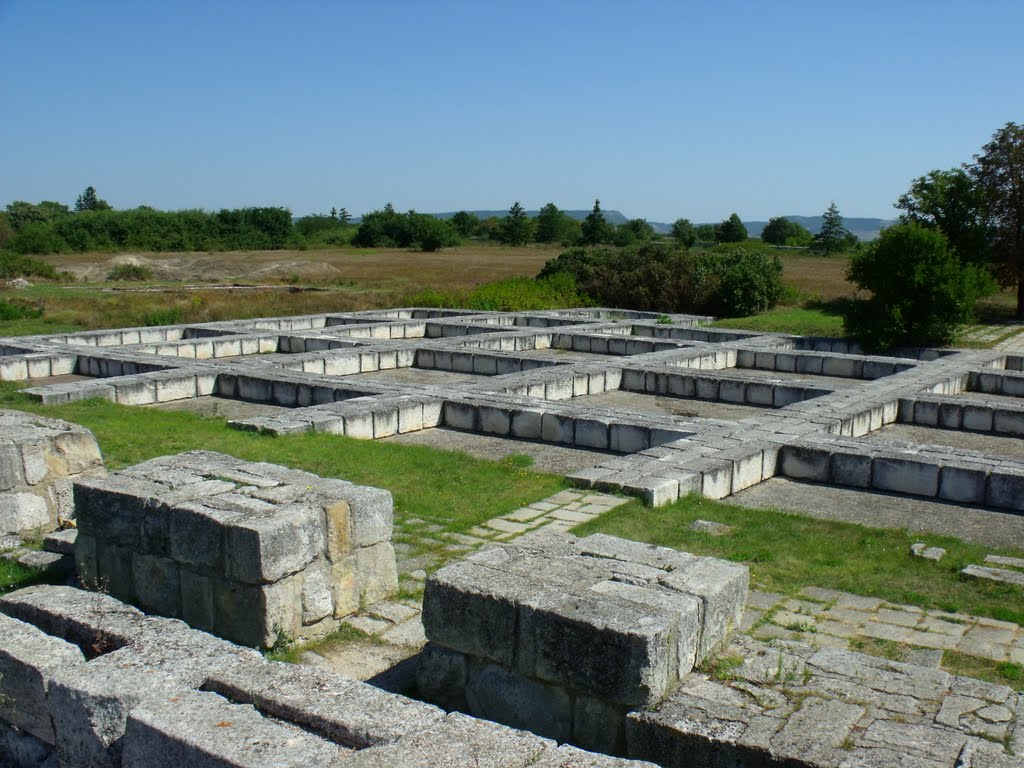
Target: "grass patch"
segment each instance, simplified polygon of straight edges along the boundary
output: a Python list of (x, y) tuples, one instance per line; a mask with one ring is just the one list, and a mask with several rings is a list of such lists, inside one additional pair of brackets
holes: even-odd
[(843, 337), (842, 316), (826, 310), (802, 307), (779, 307), (756, 315), (740, 318), (727, 318), (716, 321), (713, 326), (718, 327), (757, 331), (833, 337)]
[(1024, 690), (1024, 665), (1008, 662), (997, 662), (979, 658), (954, 651), (943, 651), (942, 668), (947, 671), (954, 674), (979, 679), (998, 684), (1006, 685), (1017, 690)]
[(122, 406), (101, 399), (59, 406), (42, 406), (31, 401), (11, 383), (0, 383), (0, 407), (24, 410), (81, 424), (94, 432), (109, 470), (117, 469), (159, 456), (197, 449), (218, 451), (246, 460), (272, 462), (322, 475), (388, 489), (394, 495), (396, 522), (401, 524), (405, 517), (417, 517), (453, 532), (463, 532), (485, 521), (555, 493), (565, 486), (561, 477), (456, 453), (378, 441), (364, 441), (317, 432), (276, 437), (230, 429), (224, 419), (202, 417), (186, 412)]
[[(1024, 600), (1018, 588), (994, 583), (961, 580), (959, 572), (966, 564), (982, 562), (991, 549), (945, 537), (927, 536), (929, 543), (948, 549), (940, 564), (909, 557), (909, 546), (921, 536), (902, 530), (885, 530), (767, 510), (752, 510), (691, 495), (663, 508), (648, 508), (634, 501), (574, 529), (578, 535), (599, 532), (745, 563), (751, 568), (751, 581), (754, 588), (794, 595), (805, 586), (826, 587), (879, 598), (894, 603), (915, 605), (924, 608), (984, 616), (1024, 624)], [(688, 529), (688, 525), (696, 519), (709, 519), (734, 527), (731, 535), (715, 537)]]
[(15, 561), (0, 559), (0, 595), (25, 587), (47, 582), (42, 572), (38, 569), (28, 568)]

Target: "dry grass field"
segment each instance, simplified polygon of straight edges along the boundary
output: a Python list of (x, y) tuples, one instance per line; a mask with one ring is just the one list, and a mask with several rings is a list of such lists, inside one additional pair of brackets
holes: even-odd
[[(33, 305), (44, 312), (39, 319), (0, 321), (0, 336), (125, 326), (210, 321), (266, 316), (362, 310), (411, 304), (422, 291), (467, 292), (481, 285), (510, 278), (536, 276), (546, 261), (559, 254), (560, 247), (508, 247), (471, 245), (428, 254), (401, 249), (359, 249), (355, 248), (201, 253), (157, 253), (52, 255), (39, 258), (75, 278), (61, 284), (43, 281), (25, 290), (0, 287), (0, 300)], [(841, 256), (827, 257), (787, 250), (780, 252), (788, 291), (782, 306), (760, 316), (721, 321), (723, 325), (761, 330), (830, 335), (842, 334), (840, 311), (842, 300), (853, 296), (856, 288), (845, 279), (847, 259)], [(1011, 319), (1014, 296), (1006, 291), (984, 300), (979, 308), (984, 322), (999, 322)], [(151, 277), (141, 281), (112, 281), (107, 278), (112, 269), (129, 265), (143, 267)]]

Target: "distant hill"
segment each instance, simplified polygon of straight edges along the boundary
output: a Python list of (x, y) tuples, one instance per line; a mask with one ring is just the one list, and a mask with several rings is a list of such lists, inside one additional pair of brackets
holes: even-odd
[[(845, 226), (862, 241), (870, 241), (876, 239), (883, 228), (894, 223), (895, 221), (877, 218), (844, 217)], [(799, 223), (814, 234), (819, 231), (822, 223), (822, 216), (785, 215), (786, 219)], [(482, 220), (492, 217), (503, 218), (509, 213), (507, 209), (501, 210), (476, 210), (468, 211)], [(629, 220), (625, 215), (616, 210), (603, 210), (604, 217), (609, 223), (620, 225)], [(759, 237), (768, 221), (743, 221), (751, 237)], [(657, 233), (667, 234), (671, 231), (672, 223), (648, 221)], [(574, 219), (582, 221), (592, 210), (565, 210), (564, 213)], [(441, 219), (451, 219), (457, 212), (442, 212), (428, 214)], [(526, 214), (531, 218), (536, 217), (540, 211), (530, 209)], [(357, 216), (351, 221), (357, 225), (360, 220)], [(715, 224), (720, 222), (709, 222)]]

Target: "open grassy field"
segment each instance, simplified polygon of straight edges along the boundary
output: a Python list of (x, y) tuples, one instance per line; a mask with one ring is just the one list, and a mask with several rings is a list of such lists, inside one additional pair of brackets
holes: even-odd
[[(113, 327), (207, 321), (308, 313), (355, 311), (419, 303), (427, 296), (458, 300), (484, 285), (512, 278), (534, 277), (548, 259), (556, 257), (561, 248), (536, 246), (510, 247), (473, 245), (428, 254), (400, 249), (363, 249), (349, 248), (209, 253), (166, 253), (53, 255), (38, 257), (58, 270), (74, 275), (74, 282), (60, 283), (35, 280), (33, 287), (16, 289), (0, 286), (0, 300), (43, 310), (41, 318), (0, 319), (0, 335), (21, 335)], [(780, 251), (787, 294), (778, 308), (753, 317), (720, 319), (719, 326), (814, 335), (842, 335), (842, 303), (855, 295), (855, 287), (845, 279), (846, 257), (826, 257), (798, 251)], [(978, 308), (983, 322), (1004, 322), (1013, 318), (1014, 292), (1005, 291), (984, 300)], [(112, 269), (137, 264), (152, 275), (144, 281), (114, 281), (107, 279)]]

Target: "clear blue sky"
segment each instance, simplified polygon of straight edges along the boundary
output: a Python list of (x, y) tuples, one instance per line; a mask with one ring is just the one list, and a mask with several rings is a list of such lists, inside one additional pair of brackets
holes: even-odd
[(516, 199), (529, 209), (553, 200), (561, 208), (589, 208), (598, 196), (604, 208), (655, 221), (718, 221), (735, 211), (748, 221), (783, 214), (819, 214), (833, 199), (845, 216), (893, 217), (892, 203), (915, 176), (968, 161), (1006, 121), (1024, 122), (1024, 3), (1019, 0), (902, 0), (847, 2), (661, 2), (426, 0), (345, 2), (0, 0), (0, 207), (16, 199), (72, 201), (89, 184), (118, 209), (146, 204), (165, 209), (283, 205), (300, 215), (343, 206), (357, 215), (392, 202), (400, 210), (505, 209)]

